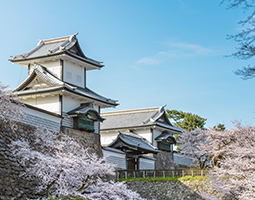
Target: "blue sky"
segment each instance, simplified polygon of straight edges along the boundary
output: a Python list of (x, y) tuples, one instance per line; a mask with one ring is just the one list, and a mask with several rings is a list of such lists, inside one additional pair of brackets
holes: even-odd
[[(166, 105), (166, 109), (176, 109), (197, 114), (207, 119), (206, 127), (211, 127), (219, 123), (223, 123), (229, 128), (233, 127), (231, 121), (240, 119), (243, 123), (254, 124), (255, 116), (255, 104), (254, 79), (245, 81), (233, 74), (233, 71), (249, 63), (253, 64), (253, 60), (246, 61), (235, 59), (231, 57), (224, 57), (235, 51), (236, 43), (230, 40), (226, 40), (226, 35), (238, 33), (241, 29), (237, 22), (246, 16), (241, 10), (226, 10), (226, 5), (220, 5), (220, 0), (163, 0), (159, 1), (145, 0), (130, 0), (126, 1), (112, 0), (48, 1), (13, 1), (0, 1), (0, 36), (1, 40), (0, 57), (0, 79), (4, 84), (9, 84), (11, 89), (16, 87), (27, 77), (27, 69), (16, 65), (12, 65), (8, 60), (10, 56), (26, 52), (30, 50), (36, 46), (38, 39), (45, 39), (69, 35), (78, 32), (78, 40), (85, 54), (89, 57), (104, 62), (105, 66), (102, 70), (90, 71), (87, 76), (87, 84), (89, 88), (104, 96), (119, 100), (120, 105), (114, 110), (120, 110), (151, 107)], [(106, 109), (103, 111), (111, 111), (115, 109)]]

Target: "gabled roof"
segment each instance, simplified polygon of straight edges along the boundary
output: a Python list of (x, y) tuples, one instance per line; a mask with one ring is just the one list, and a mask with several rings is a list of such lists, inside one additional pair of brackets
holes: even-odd
[(78, 87), (68, 83), (66, 83), (61, 80), (43, 66), (38, 64), (35, 64), (31, 70), (33, 71), (30, 74), (14, 91), (18, 96), (23, 97), (21, 96), (31, 95), (35, 94), (38, 95), (41, 93), (58, 92), (67, 94), (68, 93), (78, 96), (82, 99), (83, 98), (89, 99), (90, 101), (94, 101), (101, 102), (107, 107), (118, 106), (117, 101), (110, 99), (104, 97), (94, 92), (87, 88)]
[(119, 134), (115, 140), (110, 144), (107, 146), (110, 147), (120, 149), (128, 153), (133, 153), (137, 154), (144, 153), (157, 153), (159, 152), (156, 147), (152, 146), (149, 141), (143, 138), (136, 134), (132, 133), (123, 133), (119, 132)]
[(108, 151), (110, 151), (122, 154), (128, 154), (118, 149), (113, 148), (106, 146), (102, 146), (102, 149)]
[(21, 54), (14, 56), (13, 55), (11, 60), (9, 61), (16, 63), (14, 62), (20, 63), (23, 61), (25, 61), (54, 56), (62, 54), (66, 54), (72, 58), (80, 60), (80, 61), (88, 63), (96, 68), (100, 68), (104, 66), (98, 61), (92, 59), (85, 56), (80, 47), (76, 35), (78, 34), (74, 34), (74, 35), (67, 36), (58, 38), (42, 40), (39, 40), (39, 41), (36, 47), (32, 50), (26, 53)]
[(176, 144), (176, 140), (174, 136), (169, 132), (165, 131), (166, 132), (162, 132), (159, 136), (154, 139), (157, 141), (161, 141), (165, 140), (170, 143), (172, 144)]
[(102, 123), (100, 128), (103, 132), (104, 130), (121, 129), (129, 129), (156, 125), (157, 126), (161, 127), (174, 132), (175, 133), (181, 133), (182, 129), (179, 128), (172, 125), (167, 116), (163, 105), (160, 107), (150, 108), (120, 111), (101, 113), (102, 118), (103, 117), (107, 119)]
[[(105, 120), (105, 119), (101, 117), (97, 111), (93, 106), (92, 103), (83, 103), (85, 104), (80, 104), (82, 105), (68, 112), (67, 114), (73, 117), (76, 116), (86, 115), (90, 115), (92, 112), (95, 116), (93, 117), (92, 115), (93, 118), (91, 118), (95, 121), (99, 121), (101, 122)], [(96, 118), (94, 119), (93, 119), (94, 117)]]
[[(32, 72), (29, 75), (14, 91), (15, 92), (33, 89), (34, 88), (36, 84), (35, 82), (35, 85), (31, 84), (34, 80), (36, 80), (38, 87), (44, 83), (48, 85), (49, 87), (60, 86), (68, 85), (54, 75), (45, 67), (36, 63), (35, 63), (33, 67), (31, 69)], [(46, 86), (41, 86), (44, 87)]]

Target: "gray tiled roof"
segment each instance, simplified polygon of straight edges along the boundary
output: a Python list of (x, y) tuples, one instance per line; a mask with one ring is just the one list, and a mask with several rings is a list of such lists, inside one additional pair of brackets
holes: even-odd
[(21, 54), (14, 56), (11, 57), (13, 58), (9, 60), (13, 62), (32, 59), (45, 57), (52, 56), (60, 54), (65, 53), (71, 56), (75, 57), (92, 64), (98, 66), (96, 67), (101, 67), (105, 66), (101, 64), (101, 62), (92, 59), (85, 56), (80, 47), (78, 41), (76, 37), (77, 33), (69, 36), (51, 39), (43, 40), (39, 40), (39, 41), (36, 47), (32, 50), (26, 53)]
[(36, 63), (35, 63), (33, 67), (31, 69), (32, 73), (30, 73), (30, 74), (14, 91), (14, 92), (19, 91), (21, 91), (25, 89), (28, 85), (37, 75), (45, 81), (52, 86), (64, 86), (65, 84), (65, 83), (56, 77), (44, 67)]
[[(142, 109), (130, 110), (111, 112), (101, 113), (101, 116), (105, 118), (106, 119), (101, 125), (101, 130), (122, 129), (129, 129), (140, 127), (155, 125), (161, 126), (167, 129), (172, 130), (178, 132), (182, 132), (182, 129), (179, 128), (172, 125), (168, 119), (165, 112), (164, 107), (164, 106), (160, 107)], [(160, 122), (160, 119), (164, 119), (163, 121), (161, 120)]]
[(156, 161), (156, 159), (155, 158), (150, 156), (141, 155), (138, 157), (143, 158)]
[(165, 132), (167, 131), (164, 132), (154, 139), (157, 141), (160, 141), (168, 139), (174, 144), (176, 144), (176, 141), (173, 135), (169, 132)]
[(96, 116), (96, 120), (101, 121), (101, 123), (104, 119), (105, 121), (105, 119), (101, 117), (97, 110), (93, 107), (92, 103), (85, 103), (80, 106), (68, 112), (67, 114), (71, 116), (76, 116), (80, 114), (84, 114), (85, 115), (89, 112), (91, 112), (95, 114)]
[[(97, 100), (105, 103), (114, 106), (118, 105), (117, 101), (101, 96), (87, 88), (83, 88), (72, 85), (64, 82), (58, 78), (44, 67), (42, 65), (36, 64), (35, 64), (31, 70), (33, 70), (31, 73), (14, 91), (17, 95), (34, 94), (32, 93), (48, 92), (54, 90), (60, 90), (65, 89), (73, 93), (90, 98), (93, 100)], [(30, 88), (32, 89), (27, 88), (31, 82), (36, 76), (37, 76), (46, 82), (50, 87), (41, 88), (35, 89)]]
[(113, 148), (104, 146), (102, 146), (102, 149), (108, 151), (110, 151), (122, 154), (126, 154), (126, 153), (118, 149)]
[(175, 126), (160, 122), (156, 122), (157, 125), (163, 127), (171, 129), (180, 133), (183, 132), (183, 129)]
[(150, 144), (150, 142), (144, 138), (136, 134), (132, 133), (123, 133), (119, 132), (119, 134), (115, 140), (110, 144), (109, 143), (108, 147), (112, 147), (112, 148), (116, 147), (116, 146), (118, 142), (122, 142), (122, 146), (124, 142), (124, 144), (127, 144), (127, 146), (133, 146), (131, 147), (138, 149), (136, 150), (141, 150), (153, 153), (155, 153), (159, 152), (157, 149), (157, 148)]

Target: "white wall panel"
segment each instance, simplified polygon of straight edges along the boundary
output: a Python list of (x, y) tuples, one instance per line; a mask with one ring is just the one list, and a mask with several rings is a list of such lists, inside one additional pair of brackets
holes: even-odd
[(54, 74), (59, 78), (60, 78), (61, 72), (62, 71), (60, 65), (60, 60), (56, 60), (58, 61), (53, 61), (40, 63), (41, 65), (45, 67), (51, 72)]
[(64, 59), (63, 79), (66, 82), (82, 87), (84, 87), (84, 68), (78, 65), (76, 65), (72, 63), (65, 60)]
[(80, 101), (77, 100), (70, 97), (65, 96), (64, 95), (62, 99), (63, 107), (63, 112), (68, 112), (80, 106)]
[(156, 143), (155, 138), (159, 136), (162, 132), (156, 129), (153, 129), (153, 146), (157, 147), (157, 141)]
[(113, 132), (101, 132), (103, 131), (100, 132), (101, 138), (101, 144), (102, 146), (106, 146), (113, 142), (117, 137), (117, 135), (120, 133), (116, 132), (112, 131)]
[(148, 129), (136, 130), (134, 132), (147, 140), (151, 143), (152, 143), (152, 135), (150, 131), (150, 128), (146, 128)]
[(104, 150), (103, 151), (103, 155), (107, 157), (106, 160), (106, 162), (114, 164), (117, 168), (126, 169), (126, 155), (124, 154), (122, 154), (110, 151)]
[(155, 169), (155, 161), (153, 160), (151, 160), (143, 158), (139, 158), (139, 170), (146, 169)]
[(41, 97), (26, 99), (27, 100), (22, 100), (22, 102), (45, 110), (59, 114), (61, 114), (60, 107), (59, 96), (49, 96), (46, 98)]

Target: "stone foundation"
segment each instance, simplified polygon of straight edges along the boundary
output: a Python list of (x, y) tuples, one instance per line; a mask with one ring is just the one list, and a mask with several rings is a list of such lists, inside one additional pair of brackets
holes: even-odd
[(156, 160), (155, 165), (155, 169), (172, 169), (176, 168), (174, 166), (173, 154), (172, 152), (164, 151), (161, 150), (159, 153), (153, 155), (153, 156)]
[[(17, 158), (13, 156), (12, 151), (8, 146), (13, 140), (22, 139), (28, 140), (31, 144), (35, 139), (34, 132), (36, 127), (22, 123), (16, 122), (17, 127), (17, 131), (12, 131), (10, 128), (2, 126), (3, 121), (0, 119), (0, 200), (14, 200), (37, 199), (41, 197), (46, 195), (46, 193), (36, 193), (36, 186), (40, 184), (40, 180), (27, 181), (22, 175), (22, 173), (25, 173), (25, 167), (22, 166)], [(89, 148), (89, 153), (95, 153), (99, 156), (103, 156), (100, 141), (100, 135), (83, 131), (75, 130), (68, 128), (62, 128), (64, 133), (76, 139), (76, 141), (86, 148)]]
[(24, 177), (20, 175), (25, 172), (25, 167), (21, 166), (18, 159), (14, 157), (11, 150), (8, 145), (13, 141), (21, 138), (30, 141), (34, 140), (34, 134), (35, 127), (21, 123), (17, 123), (17, 130), (14, 132), (11, 131), (10, 128), (6, 128), (2, 126), (2, 120), (0, 120), (0, 199), (3, 200), (19, 199), (20, 200), (30, 199), (34, 199), (38, 198), (43, 195), (35, 192), (35, 186), (39, 184), (39, 180), (30, 181), (26, 181)]
[[(141, 196), (142, 197), (148, 200), (202, 200), (202, 198), (198, 193), (198, 191), (195, 191), (192, 187), (188, 186), (183, 183), (179, 181), (173, 181), (157, 182), (153, 182), (145, 181), (147, 182), (138, 181), (136, 182), (128, 182), (126, 183), (128, 188), (129, 189), (133, 190), (140, 194)], [(203, 188), (203, 184), (201, 187)]]
[(76, 130), (66, 127), (62, 127), (62, 132), (67, 135), (76, 139), (76, 141), (86, 148), (88, 148), (89, 153), (95, 153), (99, 156), (101, 157), (103, 156), (100, 139), (100, 135), (98, 134), (93, 133), (84, 131)]

